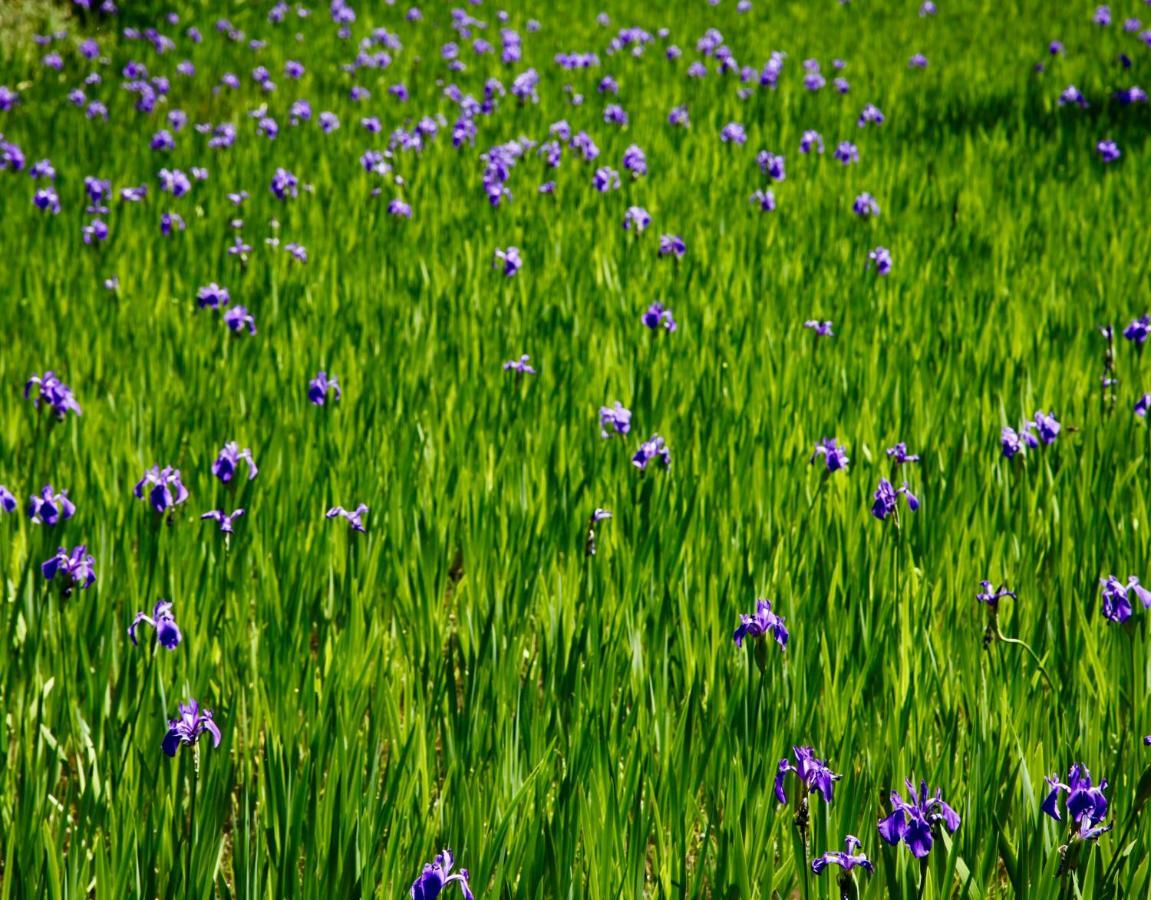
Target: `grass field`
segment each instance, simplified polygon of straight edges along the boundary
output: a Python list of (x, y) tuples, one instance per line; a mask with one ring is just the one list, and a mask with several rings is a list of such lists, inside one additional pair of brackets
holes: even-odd
[[(0, 153), (0, 478), (18, 507), (0, 515), (0, 707), (0, 897), (401, 897), (441, 849), (450, 847), (477, 898), (839, 897), (838, 868), (815, 877), (810, 861), (856, 834), (876, 870), (841, 887), (865, 897), (1151, 897), (1148, 609), (1119, 624), (1104, 617), (1101, 578), (1149, 578), (1151, 438), (1135, 407), (1151, 378), (1126, 325), (1149, 311), (1149, 105), (1112, 96), (1151, 78), (1151, 33), (1123, 25), (1151, 8), (1128, 0), (1098, 26), (1094, 4), (941, 0), (933, 16), (913, 2), (736, 2), (512, 4), (461, 7), (487, 25), (460, 36), (447, 3), (408, 8), (359, 1), (346, 40), (327, 5), (269, 22), (270, 3), (174, 3), (179, 23), (127, 0), (119, 17), (56, 8), (68, 35), (43, 47), (22, 38), (0, 54), (1, 133), (26, 159)], [(876, 831), (906, 777), (938, 787), (962, 821), (953, 834), (938, 821), (926, 863)], [(1083, 840), (1042, 812), (1047, 777), (1077, 763), (1106, 780), (1109, 809), (1087, 824), (1112, 830)], [(590, 163), (565, 139), (558, 169), (524, 141), (498, 207), (488, 201), (492, 148), (519, 138), (543, 144), (559, 119), (591, 135), (601, 154)], [(772, 784), (792, 746), (810, 746), (840, 778), (830, 804), (810, 794), (805, 831), (796, 826), (801, 780), (789, 773), (783, 806)], [(211, 710), (222, 737), (162, 752), (169, 722), (189, 697)], [(95, 557), (95, 583), (66, 596), (40, 563), (80, 544)], [(152, 465), (178, 467), (189, 499), (160, 513), (132, 489)], [(58, 419), (22, 396), (28, 377), (54, 370), (83, 409)], [(1041, 409), (1058, 417), (1059, 437), (1007, 460), (999, 441)], [(54, 526), (29, 521), (27, 500), (47, 484), (67, 490), (76, 514)], [(770, 598), (791, 638), (731, 638), (758, 598)], [(128, 625), (168, 599), (183, 638), (171, 652)], [(256, 333), (235, 333), (196, 294), (214, 282), (254, 316)], [(221, 482), (211, 465), (229, 440), (251, 449), (260, 474)], [(883, 477), (920, 501), (881, 521), (870, 510)], [(998, 601), (998, 632), (1028, 645), (985, 638), (991, 607), (975, 599), (983, 579), (1018, 595)], [(618, 400), (632, 412), (630, 433), (603, 439), (597, 410)], [(653, 433), (665, 437), (672, 465), (637, 468), (631, 457)], [(320, 370), (338, 377), (342, 398), (311, 404), (307, 386)], [(812, 450), (834, 435), (851, 462), (832, 474)], [(231, 122), (235, 144), (214, 149), (196, 124)], [(490, 110), (444, 95), (450, 83), (482, 103), (489, 78), (502, 82)], [(756, 163), (761, 149), (786, 157), (786, 179), (773, 182)], [(121, 31), (152, 25), (176, 44), (164, 52)], [(230, 539), (201, 513), (245, 508)], [(298, 178), (298, 196), (280, 200), (270, 188), (280, 167)], [(631, 27), (648, 31), (642, 55), (609, 44)], [(1114, 385), (1103, 391), (1105, 326), (1114, 326)], [(674, 313), (675, 332), (641, 321), (655, 300)], [(513, 97), (512, 81), (534, 67), (538, 101)], [(363, 533), (326, 510), (367, 504)], [(647, 174), (633, 176), (620, 161), (633, 143), (646, 153)], [(344, 68), (379, 27), (361, 63), (386, 50), (389, 66)], [(519, 33), (522, 58), (504, 63), (500, 27)], [(566, 71), (556, 53), (596, 53), (598, 65)], [(162, 189), (161, 169), (189, 173), (183, 197)], [(443, 115), (435, 134), (408, 148), (420, 117)], [(787, 53), (775, 88), (760, 83), (772, 51)], [(922, 460), (897, 467), (884, 451), (901, 440)], [(587, 522), (596, 508), (611, 512), (586, 555)], [(523, 268), (509, 277), (494, 253), (518, 247)], [(629, 206), (651, 214), (646, 232), (622, 227)], [(683, 258), (657, 253), (663, 234), (683, 237)], [(601, 166), (621, 175), (618, 191), (592, 187)], [(805, 88), (805, 59), (818, 60), (825, 87)], [(85, 176), (109, 180), (107, 199), (90, 201)], [(805, 130), (819, 131), (826, 151), (799, 152)], [(852, 213), (860, 192), (874, 196), (879, 216)], [(453, 147), (452, 128), (471, 119), (475, 138)], [(107, 240), (83, 241), (93, 217), (107, 223)], [(367, 172), (360, 156), (373, 149), (390, 173)], [(748, 197), (771, 188), (777, 208), (765, 213)], [(891, 251), (889, 274), (868, 263), (877, 246)], [(54, 182), (59, 214), (33, 203)], [(858, 164), (836, 161), (840, 141), (858, 146)], [(720, 140), (729, 122), (744, 126), (747, 143)], [(868, 103), (883, 111), (882, 124), (856, 123)], [(293, 126), (291, 105), (304, 98), (313, 114)], [(807, 319), (832, 320), (833, 337), (803, 327)], [(502, 368), (527, 353), (537, 375)], [(627, 111), (627, 125), (604, 122), (611, 103)], [(1057, 102), (1075, 84), (1090, 106)], [(1105, 163), (1096, 145), (1109, 139), (1122, 155)], [(720, 73), (720, 43), (739, 64)], [(56, 177), (28, 177), (46, 157)], [(461, 72), (440, 52), (457, 42)], [(151, 149), (163, 129), (175, 148)], [(667, 122), (684, 105), (691, 125)]]

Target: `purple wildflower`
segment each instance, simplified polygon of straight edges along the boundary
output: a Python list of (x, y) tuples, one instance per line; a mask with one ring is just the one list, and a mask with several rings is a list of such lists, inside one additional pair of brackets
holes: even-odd
[(246, 327), (250, 335), (255, 335), (257, 331), (254, 316), (248, 311), (246, 307), (237, 305), (230, 308), (223, 314), (223, 322), (234, 334), (241, 334)]
[(49, 370), (44, 372), (43, 375), (33, 374), (25, 384), (24, 397), (29, 398), (34, 387), (38, 389), (37, 394), (32, 399), (34, 408), (39, 410), (42, 403), (54, 413), (59, 420), (63, 420), (68, 412), (73, 412), (77, 415), (81, 415), (81, 408), (75, 400), (70, 388), (61, 382), (54, 372)]
[(307, 394), (309, 401), (315, 405), (322, 406), (326, 404), (330, 395), (334, 392), (334, 400), (339, 401), (342, 395), (337, 376), (328, 376), (326, 372), (321, 370), (317, 373), (316, 377), (309, 382)]
[(326, 513), (326, 518), (342, 517), (348, 522), (351, 530), (362, 533), (366, 533), (366, 528), (363, 523), (362, 519), (363, 515), (369, 511), (369, 507), (364, 504), (360, 504), (353, 510), (348, 510), (340, 506), (335, 506), (329, 509)]
[(813, 464), (818, 458), (823, 458), (827, 474), (846, 468), (850, 461), (847, 455), (845, 446), (839, 444), (835, 437), (821, 439), (816, 445), (809, 464)]
[(878, 246), (869, 253), (869, 258), (868, 267), (874, 266), (878, 276), (886, 276), (891, 270), (893, 262), (891, 254), (889, 250), (881, 246)]
[(494, 254), (495, 258), (492, 268), (502, 268), (503, 274), (507, 277), (515, 276), (522, 267), (522, 261), (519, 248), (514, 246), (510, 246), (506, 249), (497, 249)]
[(602, 438), (607, 439), (617, 434), (626, 436), (630, 431), (630, 426), (632, 413), (617, 400), (612, 407), (601, 407), (599, 411)]
[(908, 454), (905, 442), (900, 442), (886, 450), (886, 455), (894, 461), (898, 465), (920, 461), (920, 455)]
[(763, 174), (777, 182), (785, 181), (785, 157), (781, 155), (776, 155), (765, 150), (760, 152), (757, 156), (757, 162)]
[(658, 254), (660, 257), (673, 256), (678, 259), (683, 257), (686, 253), (686, 244), (681, 236), (664, 234), (660, 238)]
[(623, 228), (627, 231), (633, 231), (638, 234), (643, 232), (650, 225), (652, 220), (650, 214), (642, 208), (637, 206), (631, 206), (626, 210), (623, 222)]
[(196, 300), (199, 308), (209, 308), (214, 310), (227, 305), (230, 301), (230, 296), (227, 289), (213, 282), (198, 289)]
[(873, 196), (866, 192), (863, 192), (856, 197), (853, 203), (852, 209), (855, 214), (862, 218), (868, 218), (880, 215), (880, 209), (877, 202)]
[(816, 337), (830, 337), (834, 336), (832, 329), (833, 325), (833, 321), (821, 321), (812, 319), (804, 321), (804, 328), (811, 329)]
[(784, 619), (772, 611), (772, 602), (767, 599), (757, 599), (755, 614), (744, 614), (740, 615), (741, 625), (733, 632), (733, 640), (737, 648), (742, 648), (744, 638), (756, 639), (769, 635), (775, 639), (781, 649), (785, 650), (790, 636)]
[(997, 610), (999, 600), (1005, 597), (1009, 597), (1013, 600), (1017, 600), (1017, 596), (1015, 592), (1002, 585), (995, 589), (990, 581), (984, 580), (980, 582), (980, 590), (976, 595), (977, 601), (987, 604), (993, 611)]
[(12, 513), (17, 509), (18, 505), (17, 499), (7, 487), (0, 485), (0, 513)]
[(669, 468), (671, 463), (670, 449), (666, 446), (664, 438), (657, 434), (653, 434), (647, 441), (643, 442), (632, 458), (632, 464), (642, 471), (646, 471), (648, 464), (658, 458), (665, 469)]
[(644, 325), (650, 329), (657, 330), (662, 327), (669, 333), (675, 332), (678, 327), (671, 311), (658, 302), (654, 302), (650, 305), (641, 318)]
[(740, 145), (745, 144), (747, 140), (747, 136), (746, 131), (740, 123), (734, 122), (730, 122), (722, 128), (720, 135), (721, 141), (725, 143), (732, 143)]
[(282, 168), (277, 168), (270, 183), (270, 190), (280, 201), (289, 198), (294, 198), (298, 196), (298, 179), (294, 174)]
[(959, 827), (962, 819), (942, 798), (941, 790), (937, 789), (934, 796), (929, 795), (926, 781), (922, 781), (917, 795), (912, 779), (905, 782), (909, 798), (906, 802), (898, 792), (892, 791), (890, 795), (892, 814), (878, 822), (878, 831), (882, 839), (894, 846), (902, 841), (916, 858), (925, 859), (932, 849), (936, 833), (941, 827), (953, 834)]
[(867, 104), (861, 112), (857, 122), (858, 127), (865, 127), (870, 124), (880, 125), (885, 121), (885, 117), (881, 110), (873, 104)]
[(42, 524), (54, 527), (62, 521), (72, 518), (75, 512), (75, 505), (69, 500), (66, 489), (57, 493), (50, 484), (45, 486), (38, 495), (33, 495), (30, 499), (28, 510), (28, 514), (33, 524)]
[(771, 212), (776, 210), (776, 201), (773, 191), (769, 189), (765, 190), (761, 190), (757, 189), (750, 197), (750, 202), (753, 206), (757, 206), (761, 212)]
[(852, 143), (848, 141), (843, 141), (837, 145), (833, 155), (835, 159), (845, 165), (850, 165), (859, 162), (859, 153), (857, 147)]
[(840, 780), (842, 776), (832, 772), (824, 761), (816, 757), (814, 749), (810, 747), (793, 746), (795, 765), (787, 758), (780, 759), (774, 784), (774, 791), (777, 801), (782, 804), (788, 803), (784, 786), (788, 772), (795, 772), (800, 785), (801, 800), (796, 803), (797, 808), (809, 793), (819, 792), (826, 803), (831, 804), (833, 797), (834, 782)]
[(201, 709), (197, 701), (191, 698), (187, 704), (180, 704), (178, 719), (169, 720), (169, 729), (163, 740), (162, 747), (164, 753), (173, 758), (181, 745), (195, 746), (203, 734), (207, 733), (211, 735), (214, 747), (218, 747), (221, 740), (221, 733), (213, 718), (212, 710)]
[(248, 481), (253, 480), (258, 474), (258, 469), (253, 459), (252, 452), (249, 448), (240, 449), (238, 443), (233, 441), (225, 444), (212, 464), (212, 473), (224, 483), (229, 483), (236, 474), (240, 460), (246, 463), (248, 471)]
[(464, 900), (474, 900), (469, 884), (469, 871), (463, 868), (456, 873), (451, 873), (454, 863), (454, 857), (450, 849), (445, 849), (442, 853), (436, 856), (433, 863), (425, 865), (424, 869), (410, 887), (411, 900), (436, 900), (449, 884), (458, 884)]
[(138, 499), (143, 499), (145, 490), (148, 489), (148, 501), (157, 513), (162, 514), (185, 502), (190, 494), (182, 483), (179, 470), (169, 466), (162, 468), (158, 465), (154, 465), (135, 486), (134, 493)]
[(53, 580), (57, 574), (71, 581), (63, 588), (66, 597), (73, 588), (86, 589), (95, 581), (94, 557), (88, 553), (86, 545), (78, 545), (70, 552), (61, 546), (55, 555), (41, 565), (41, 571), (46, 580)]
[(853, 835), (847, 835), (844, 842), (845, 851), (830, 851), (813, 859), (811, 863), (812, 872), (818, 876), (830, 863), (841, 867), (845, 873), (858, 867), (869, 873), (873, 873), (874, 867), (865, 854), (855, 852), (861, 847), (861, 841)]
[(201, 520), (211, 520), (218, 523), (220, 532), (227, 535), (234, 534), (234, 520), (245, 515), (245, 509), (239, 507), (230, 514), (226, 514), (223, 510), (214, 510), (201, 514)]
[(504, 362), (502, 367), (504, 371), (512, 371), (516, 373), (517, 377), (521, 375), (528, 374), (535, 375), (539, 373), (530, 365), (530, 355), (524, 354), (517, 360), (515, 359)]
[(1109, 784), (1104, 778), (1097, 786), (1093, 785), (1089, 770), (1081, 764), (1073, 764), (1069, 770), (1066, 783), (1060, 782), (1057, 773), (1045, 778), (1049, 791), (1041, 805), (1041, 811), (1058, 822), (1063, 821), (1059, 806), (1059, 794), (1067, 794), (1064, 807), (1077, 835), (1082, 840), (1094, 839), (1109, 830), (1111, 826), (1101, 827), (1107, 815), (1109, 803), (1103, 793)]
[(906, 481), (898, 490), (885, 478), (881, 478), (874, 496), (874, 502), (871, 509), (872, 515), (881, 520), (885, 520), (890, 516), (897, 514), (898, 506), (898, 496), (903, 495), (911, 512), (917, 511), (920, 504), (918, 499), (911, 491)]
[(154, 629), (157, 641), (162, 646), (170, 651), (176, 649), (181, 640), (181, 632), (171, 612), (172, 602), (161, 600), (155, 604), (151, 617), (142, 611), (137, 612), (127, 631), (129, 637), (134, 645), (138, 644), (136, 632), (140, 624), (147, 624)]
[(824, 141), (819, 132), (812, 130), (805, 130), (802, 135), (799, 149), (802, 154), (808, 154), (814, 151), (820, 154), (824, 153)]

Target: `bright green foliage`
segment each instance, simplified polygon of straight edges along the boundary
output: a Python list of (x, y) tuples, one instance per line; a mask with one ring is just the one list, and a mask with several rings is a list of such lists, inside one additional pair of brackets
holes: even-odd
[[(934, 853), (924, 896), (1055, 898), (1062, 828), (1040, 814), (1045, 776), (1079, 760), (1106, 779), (1118, 827), (1081, 855), (1076, 883), (1084, 898), (1115, 887), (1131, 898), (1151, 895), (1145, 816), (1119, 841), (1150, 753), (1148, 613), (1121, 627), (1100, 618), (1098, 579), (1150, 575), (1149, 433), (1130, 407), (1151, 382), (1145, 359), (1117, 340), (1118, 407), (1104, 416), (1099, 398), (1104, 322), (1120, 326), (1148, 310), (1147, 107), (1119, 109), (1108, 94), (1146, 77), (1151, 51), (1117, 24), (1143, 5), (1118, 3), (1110, 30), (1091, 25), (1092, 4), (939, 0), (939, 15), (920, 19), (915, 2), (767, 2), (740, 17), (733, 3), (609, 4), (613, 25), (670, 26), (685, 59), (610, 57), (591, 1), (515, 11), (526, 58), (513, 68), (487, 56), (456, 79), (468, 91), (535, 65), (543, 77), (538, 107), (503, 100), (472, 148), (453, 150), (446, 131), (421, 155), (397, 156), (406, 185), (375, 198), (358, 158), (412, 113), (455, 112), (438, 87), (450, 4), (426, 3), (423, 26), (403, 23), (404, 5), (358, 3), (357, 37), (384, 24), (405, 43), (390, 70), (344, 74), (355, 43), (338, 41), (323, 2), (306, 24), (268, 25), (265, 4), (203, 3), (186, 15), (206, 36), (163, 57), (102, 31), (110, 78), (131, 57), (173, 77), (172, 102), (196, 121), (236, 120), (241, 139), (217, 154), (188, 126), (168, 156), (148, 150), (155, 129), (116, 85), (109, 124), (89, 122), (63, 98), (89, 69), (68, 44), (64, 73), (42, 71), (31, 52), (0, 61), (0, 83), (22, 84), (23, 104), (0, 118), (6, 138), (55, 163), (64, 211), (56, 218), (33, 209), (28, 177), (0, 171), (0, 479), (22, 499), (47, 482), (69, 490), (78, 514), (54, 533), (16, 514), (0, 518), (0, 897), (399, 897), (439, 848), (450, 845), (480, 898), (832, 897), (836, 873), (807, 878), (791, 817), (770, 792), (778, 760), (795, 744), (811, 744), (842, 775), (832, 807), (814, 803), (810, 858), (857, 833), (877, 867), (860, 896), (914, 898), (921, 870), (905, 849), (882, 847), (874, 825), (908, 774), (940, 786), (964, 822)], [(536, 195), (545, 170), (533, 155), (512, 171), (512, 202), (493, 210), (482, 193), (480, 152), (563, 118), (590, 131), (613, 168), (630, 142), (644, 147), (651, 173), (610, 195), (591, 190), (592, 166), (566, 156), (554, 197)], [(781, 88), (738, 99), (736, 77), (685, 78), (697, 38), (714, 24), (742, 62), (760, 67), (774, 48), (789, 53)], [(923, 505), (895, 528), (869, 515), (871, 496), (898, 439), (924, 459), (904, 472)], [(194, 752), (160, 753), (166, 721), (188, 695), (214, 709), (225, 740), (201, 747), (193, 816)], [(144, 205), (113, 204), (106, 247), (82, 245), (82, 178), (152, 186)], [(763, 672), (730, 635), (757, 596), (771, 597), (792, 632), (785, 653), (771, 645)], [(87, 542), (97, 560), (98, 583), (64, 601), (38, 570), (57, 546)], [(151, 464), (180, 466), (192, 496), (167, 528), (131, 490)], [(61, 425), (38, 419), (20, 393), (25, 378), (55, 368), (85, 409)], [(1002, 631), (1033, 646), (1057, 687), (1053, 693), (1020, 647), (982, 643), (987, 611), (973, 599), (983, 577), (1019, 592), (1000, 609)], [(999, 455), (999, 431), (1050, 409), (1065, 423), (1058, 442), (1011, 464)], [(185, 636), (174, 653), (125, 639), (132, 614), (168, 597)], [(259, 334), (236, 338), (193, 298), (211, 280), (255, 313)], [(210, 461), (228, 439), (254, 449), (261, 475), (230, 490), (210, 476)], [(774, 215), (751, 209), (761, 147), (788, 157)], [(850, 94), (802, 90), (801, 60), (845, 58)], [(266, 64), (280, 87), (267, 99), (283, 130), (273, 143), (243, 113), (262, 100), (247, 71)], [(337, 133), (287, 126), (287, 104), (301, 96), (341, 115)], [(176, 202), (157, 190), (160, 167), (208, 166), (210, 180)], [(817, 439), (836, 435), (853, 463), (827, 480), (808, 460)], [(635, 414), (628, 439), (601, 440), (595, 411), (618, 398)], [(656, 431), (668, 438), (673, 467), (639, 474), (628, 459)], [(630, 126), (605, 126), (596, 80), (616, 75)], [(318, 368), (340, 376), (342, 403), (317, 409), (304, 394)], [(225, 42), (212, 28), (218, 15), (270, 43), (259, 56)], [(315, 189), (284, 205), (267, 188), (281, 164)], [(247, 506), (230, 547), (199, 512)], [(365, 536), (323, 516), (329, 505), (370, 505)], [(656, 299), (675, 311), (676, 334), (649, 333), (639, 316)], [(586, 520), (596, 506), (611, 509), (593, 560), (583, 557)], [(236, 215), (255, 251), (246, 271), (225, 252)], [(495, 248), (520, 246), (525, 268), (510, 280), (490, 267)], [(555, 52), (596, 50), (600, 69), (561, 73)], [(681, 263), (656, 258), (659, 233), (683, 234), (689, 252)], [(1090, 110), (1056, 107), (1059, 91), (1074, 82), (1093, 100)], [(875, 245), (891, 248), (895, 267), (886, 279), (865, 268)], [(541, 372), (518, 383), (500, 365), (524, 352)], [(638, 238), (620, 227), (633, 202), (655, 218)], [(264, 245), (271, 235), (308, 247), (306, 266)], [(857, 193), (873, 193), (883, 212), (870, 222), (850, 213)], [(860, 165), (843, 168), (830, 151), (843, 139), (859, 143)], [(1118, 140), (1124, 157), (1104, 167), (1093, 149), (1104, 137)], [(796, 150), (808, 127), (828, 141), (822, 158)], [(209, 91), (225, 70), (245, 80), (240, 96)], [(816, 343), (804, 319), (834, 319), (836, 336)], [(744, 148), (719, 143), (729, 120), (749, 129)], [(184, 234), (158, 234), (166, 208), (186, 217)], [(882, 127), (856, 127), (865, 102), (885, 111)], [(410, 222), (385, 214), (392, 195), (413, 204)], [(667, 111), (688, 104), (691, 129), (670, 129)], [(309, 69), (297, 85), (280, 75), (290, 57)], [(402, 79), (414, 95), (405, 108), (386, 93)], [(189, 82), (171, 72), (186, 55), (200, 72)], [(361, 107), (346, 100), (353, 82), (373, 91)], [(253, 196), (238, 213), (224, 195), (243, 188)], [(566, 82), (586, 94), (583, 108), (566, 104)], [(385, 122), (379, 137), (358, 126), (371, 113)], [(1049, 62), (1046, 43), (1058, 37), (1068, 55)], [(492, 2), (469, 12), (496, 24)]]

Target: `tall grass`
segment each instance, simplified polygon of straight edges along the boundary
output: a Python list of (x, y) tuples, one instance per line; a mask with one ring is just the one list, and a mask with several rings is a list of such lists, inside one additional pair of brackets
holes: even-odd
[[(511, 10), (525, 43), (520, 66), (484, 57), (453, 78), (440, 61), (449, 4), (426, 4), (424, 24), (405, 24), (401, 7), (359, 5), (355, 37), (384, 25), (404, 41), (391, 69), (346, 75), (338, 66), (355, 55), (318, 7), (309, 21), (267, 25), (262, 5), (232, 3), (186, 16), (206, 37), (162, 57), (103, 28), (109, 122), (89, 122), (63, 98), (90, 68), (69, 48), (62, 74), (8, 57), (0, 83), (29, 83), (0, 129), (33, 159), (52, 158), (65, 211), (55, 218), (33, 209), (27, 176), (1, 172), (0, 479), (22, 499), (48, 482), (69, 490), (79, 512), (56, 532), (2, 517), (0, 877), (4, 897), (399, 897), (439, 847), (451, 846), (479, 897), (832, 897), (835, 875), (806, 876), (791, 817), (771, 794), (778, 761), (795, 744), (812, 744), (842, 777), (832, 805), (813, 808), (812, 854), (859, 834), (877, 869), (861, 895), (916, 897), (922, 872), (906, 850), (883, 847), (874, 825), (907, 775), (938, 785), (964, 821), (934, 852), (923, 895), (1055, 897), (1072, 885), (1056, 874), (1066, 830), (1040, 814), (1045, 777), (1079, 760), (1106, 779), (1118, 828), (1084, 851), (1074, 880), (1083, 897), (1151, 894), (1146, 818), (1120, 841), (1149, 752), (1147, 614), (1119, 627), (1100, 618), (1098, 579), (1147, 571), (1149, 439), (1130, 405), (1151, 383), (1140, 354), (1119, 340), (1117, 411), (1100, 412), (1101, 326), (1147, 311), (1146, 108), (1117, 109), (1107, 94), (1137, 79), (1112, 61), (1124, 47), (1144, 72), (1150, 51), (1132, 36), (1090, 25), (1091, 5), (948, 3), (924, 20), (910, 3), (724, 4), (610, 5), (610, 32), (585, 2)], [(446, 130), (420, 154), (396, 154), (406, 184), (375, 197), (357, 158), (410, 116), (453, 109), (437, 78), (479, 95), (486, 77), (510, 78), (532, 64), (544, 75), (538, 106), (504, 99), (471, 148), (452, 149)], [(606, 196), (591, 190), (592, 166), (566, 154), (554, 197), (535, 193), (547, 174), (532, 153), (511, 174), (512, 202), (492, 210), (481, 189), (481, 151), (522, 134), (541, 141), (558, 118), (591, 131), (608, 166), (639, 142), (651, 173)], [(715, 25), (741, 61), (760, 67), (774, 48), (789, 53), (781, 88), (739, 100), (734, 76), (684, 77), (696, 39)], [(890, 445), (902, 439), (924, 459), (904, 472), (923, 504), (895, 529), (867, 512)], [(105, 247), (81, 244), (84, 175), (152, 186), (142, 207), (114, 201)], [(771, 597), (792, 633), (761, 671), (730, 635), (757, 596)], [(167, 720), (188, 695), (213, 708), (225, 740), (168, 759), (159, 751)], [(38, 568), (57, 546), (87, 542), (97, 559), (98, 583), (64, 601)], [(169, 155), (147, 144), (173, 106), (199, 121), (235, 120), (242, 135), (232, 149), (211, 154), (189, 125)], [(131, 491), (151, 464), (179, 466), (193, 497), (167, 527)], [(54, 368), (76, 391), (84, 416), (51, 424), (19, 396), (28, 374)], [(1014, 465), (999, 457), (999, 430), (1051, 409), (1066, 426), (1058, 442)], [(153, 119), (138, 114), (112, 74), (133, 57), (173, 79), (170, 98)], [(973, 598), (984, 577), (1018, 591), (1000, 612), (1002, 630), (1035, 648), (1056, 688), (1016, 646), (982, 646), (986, 612)], [(131, 616), (171, 598), (185, 639), (174, 653), (126, 641)], [(670, 27), (686, 58), (670, 65), (657, 44), (640, 60), (603, 52), (617, 26)], [(193, 298), (211, 280), (256, 314), (259, 334), (236, 339)], [(254, 448), (260, 477), (231, 490), (210, 476), (210, 461), (228, 439)], [(774, 215), (751, 209), (759, 148), (788, 156)], [(804, 58), (845, 58), (850, 94), (804, 92), (799, 72)], [(287, 106), (300, 96), (341, 115), (339, 131), (287, 126)], [(827, 479), (808, 460), (816, 440), (833, 434), (848, 445), (851, 467)], [(199, 165), (211, 176), (180, 201), (157, 191), (158, 169)], [(672, 469), (639, 474), (629, 456), (652, 431), (667, 437)], [(631, 437), (602, 441), (595, 410), (617, 399), (634, 411)], [(629, 127), (603, 125), (599, 77), (616, 75)], [(313, 408), (304, 391), (318, 368), (339, 375), (343, 401)], [(330, 505), (370, 505), (366, 536), (323, 517)], [(278, 165), (315, 187), (282, 204), (267, 189)], [(639, 316), (657, 298), (676, 313), (676, 334), (648, 333)], [(599, 51), (601, 68), (564, 74), (550, 60), (557, 51)], [(269, 44), (255, 54), (212, 31), (216, 14)], [(246, 506), (230, 544), (197, 513)], [(242, 112), (266, 100), (283, 131), (269, 143)], [(596, 506), (610, 509), (594, 559), (583, 556), (585, 523)], [(494, 249), (520, 246), (525, 268), (509, 280), (490, 267)], [(237, 215), (255, 251), (246, 269), (225, 253)], [(689, 251), (680, 264), (655, 255), (659, 233), (683, 234)], [(620, 228), (629, 204), (649, 209), (655, 224), (638, 238)], [(1090, 110), (1056, 108), (1057, 93), (1073, 81), (1094, 100)], [(881, 243), (895, 256), (888, 278), (865, 269), (868, 251)], [(540, 376), (515, 381), (500, 363), (529, 352)], [(882, 215), (860, 222), (849, 210), (860, 190), (876, 196)], [(1092, 149), (1105, 136), (1121, 143), (1122, 161), (1104, 168)], [(860, 165), (840, 167), (830, 149), (846, 138), (859, 143)], [(280, 89), (265, 99), (246, 73), (268, 66)], [(802, 322), (832, 318), (837, 336), (816, 344)], [(796, 152), (806, 128), (825, 135), (824, 156)], [(162, 239), (159, 214), (181, 212), (188, 231)], [(746, 147), (719, 143), (726, 121), (747, 126)], [(880, 129), (855, 126), (866, 101), (888, 116)], [(209, 89), (228, 70), (245, 80), (237, 94)], [(668, 127), (668, 109), (687, 103), (691, 129)], [(413, 204), (410, 222), (384, 212), (396, 194)], [(279, 74), (292, 57), (309, 69), (298, 86)], [(285, 242), (305, 243), (311, 261), (290, 265)], [(1032, 72), (1056, 36), (1069, 51)], [(397, 80), (413, 91), (406, 107), (386, 95)], [(353, 82), (373, 91), (359, 107), (346, 98)], [(587, 97), (581, 108), (565, 104), (567, 81)], [(383, 119), (383, 136), (359, 128), (366, 114)], [(244, 188), (252, 196), (238, 212), (224, 195)], [(191, 81), (173, 73), (185, 56), (198, 67)]]

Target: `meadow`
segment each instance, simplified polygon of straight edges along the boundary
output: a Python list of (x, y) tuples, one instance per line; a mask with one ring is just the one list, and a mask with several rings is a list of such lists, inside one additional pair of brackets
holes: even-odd
[[(1151, 142), (1144, 84), (1151, 83), (1151, 5), (972, 0), (541, 3), (374, 3), (138, 2), (107, 12), (92, 4), (14, 4), (0, 39), (0, 394), (0, 897), (451, 898), (1151, 897), (1151, 666), (1142, 579), (1151, 584), (1147, 371)], [(448, 847), (467, 881), (424, 867)], [(945, 804), (908, 797), (905, 778), (938, 789)], [(823, 858), (853, 834), (867, 859)], [(194, 698), (213, 718), (179, 713)]]

